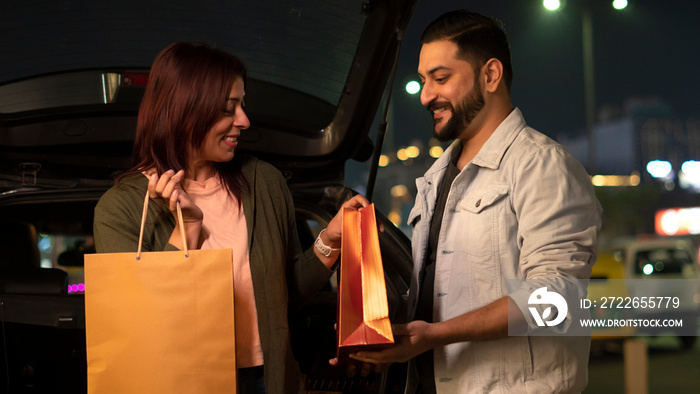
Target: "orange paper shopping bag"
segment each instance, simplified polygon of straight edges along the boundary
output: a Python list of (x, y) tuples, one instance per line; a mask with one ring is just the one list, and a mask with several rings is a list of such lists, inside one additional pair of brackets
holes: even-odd
[(343, 223), (338, 291), (337, 332), (337, 349), (339, 362), (346, 362), (348, 354), (363, 349), (373, 349), (389, 346), (394, 343), (389, 314), (384, 273), (380, 251), (374, 205), (374, 203), (360, 211), (344, 208), (343, 213)]
[(88, 377), (88, 390), (89, 394), (114, 393), (236, 393), (236, 377), (232, 254), (231, 249), (142, 252), (138, 251), (133, 253), (109, 253), (85, 255), (85, 272), (86, 289), (85, 298)]

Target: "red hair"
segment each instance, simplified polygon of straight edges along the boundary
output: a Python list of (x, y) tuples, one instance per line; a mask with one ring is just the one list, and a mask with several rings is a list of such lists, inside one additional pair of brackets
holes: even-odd
[[(242, 62), (232, 54), (201, 44), (176, 42), (163, 49), (154, 60), (139, 111), (136, 135), (132, 155), (132, 167), (122, 176), (155, 168), (159, 174), (171, 169), (176, 171), (188, 168), (190, 148), (198, 149), (202, 144), (208, 132), (221, 117), (233, 82), (240, 77), (246, 83), (246, 69)], [(232, 163), (216, 163), (219, 168), (218, 174), (228, 191), (240, 200), (241, 189), (245, 184), (234, 156)]]

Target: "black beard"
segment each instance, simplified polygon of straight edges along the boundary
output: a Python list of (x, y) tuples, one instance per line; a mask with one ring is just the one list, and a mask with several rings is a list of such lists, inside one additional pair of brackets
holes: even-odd
[[(475, 85), (472, 88), (458, 105), (456, 109), (450, 104), (446, 104), (452, 112), (452, 116), (442, 128), (439, 133), (434, 126), (432, 134), (438, 140), (442, 142), (450, 141), (458, 138), (474, 119), (485, 105), (485, 102), (480, 90), (480, 84), (477, 78)], [(439, 107), (437, 104), (432, 104), (427, 107), (430, 112)]]

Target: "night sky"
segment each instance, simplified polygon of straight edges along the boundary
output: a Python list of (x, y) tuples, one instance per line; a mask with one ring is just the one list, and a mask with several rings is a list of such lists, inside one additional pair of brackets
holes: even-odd
[[(403, 90), (406, 82), (417, 77), (416, 71), (420, 47), (419, 38), (426, 25), (442, 13), (454, 9), (464, 8), (498, 18), (504, 22), (510, 41), (514, 72), (512, 93), (514, 105), (521, 108), (529, 125), (552, 137), (584, 135), (585, 131), (581, 1), (569, 0), (559, 12), (553, 13), (545, 10), (540, 0), (516, 1), (497, 0), (467, 1), (444, 0), (440, 1), (419, 1), (405, 37), (395, 83), (388, 144), (399, 146), (409, 144), (414, 138), (426, 141), (430, 134), (431, 123), (430, 116), (420, 104), (418, 95), (410, 96)], [(658, 99), (678, 118), (700, 119), (700, 23), (700, 1), (676, 1), (630, 0), (627, 8), (619, 12), (611, 7), (611, 1), (589, 0), (593, 13), (596, 105), (599, 109), (603, 107), (613, 114), (624, 114), (625, 104), (631, 98)]]

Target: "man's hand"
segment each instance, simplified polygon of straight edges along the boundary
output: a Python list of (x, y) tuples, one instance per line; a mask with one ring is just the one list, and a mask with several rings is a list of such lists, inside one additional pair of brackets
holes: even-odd
[[(380, 373), (384, 371), (389, 365), (387, 364), (375, 365), (367, 363), (363, 363), (359, 368), (360, 375), (364, 377), (368, 376), (371, 371), (373, 371), (376, 373)], [(358, 363), (352, 362), (351, 359), (346, 368), (345, 372), (347, 377), (352, 377), (356, 375), (358, 371)], [(339, 365), (338, 357), (329, 360), (329, 364), (335, 367)], [(337, 329), (337, 324), (334, 324), (334, 329), (338, 330)]]
[(414, 321), (407, 324), (392, 325), (395, 343), (393, 347), (377, 351), (361, 351), (350, 355), (351, 358), (359, 361), (376, 365), (386, 365), (398, 362), (405, 362), (426, 351), (433, 348), (432, 324), (422, 321)]

